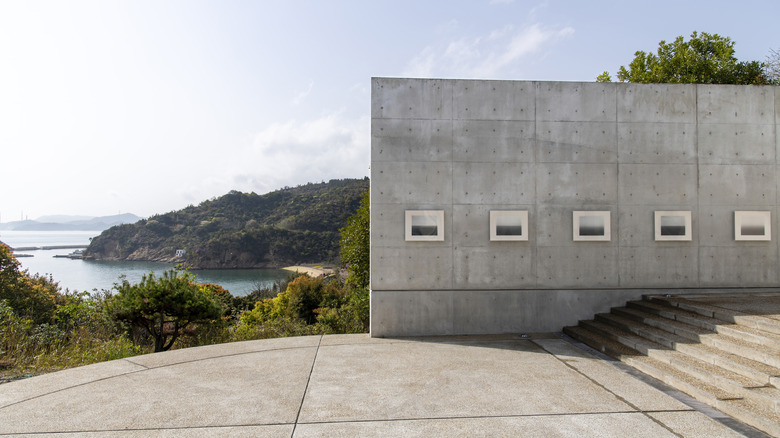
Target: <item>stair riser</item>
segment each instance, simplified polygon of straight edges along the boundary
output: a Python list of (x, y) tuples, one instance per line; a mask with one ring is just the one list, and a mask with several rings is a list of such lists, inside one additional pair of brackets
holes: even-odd
[(755, 403), (771, 411), (778, 412), (778, 401), (772, 398), (756, 392), (744, 387), (738, 383), (728, 379), (709, 373), (705, 370), (699, 369), (684, 361), (678, 360), (674, 358), (668, 358), (662, 359), (663, 353), (654, 358), (670, 364), (678, 370), (706, 383), (723, 389), (734, 394), (751, 400)]
[(780, 356), (780, 344), (777, 340), (751, 333), (748, 333), (728, 327), (721, 326), (716, 329), (717, 333), (730, 337), (759, 345), (761, 345), (778, 350), (778, 356)]
[[(653, 349), (647, 345), (638, 345), (630, 340), (618, 334), (606, 332), (599, 327), (594, 326), (583, 320), (581, 328), (586, 329), (585, 333), (566, 332), (571, 336), (602, 352), (606, 353), (642, 370), (649, 369), (647, 373), (663, 381), (678, 380), (666, 374), (639, 361), (632, 361), (632, 357), (613, 352), (610, 354), (605, 347), (597, 341), (587, 337), (587, 333), (591, 332), (643, 352), (646, 355), (662, 362), (678, 368), (683, 372), (711, 385), (723, 388), (737, 396), (742, 396), (741, 392), (745, 391), (743, 387), (730, 381), (719, 379), (713, 379), (711, 375), (701, 371), (689, 372), (690, 365), (675, 359), (666, 354), (666, 350)], [(691, 386), (687, 392), (703, 392)], [(706, 397), (717, 398), (710, 394)], [(701, 394), (709, 394), (705, 392)]]
[(717, 337), (704, 337), (701, 342), (709, 346), (720, 349), (733, 354), (742, 356), (746, 358), (761, 362), (773, 367), (780, 368), (780, 356), (766, 354), (747, 347), (742, 346)]
[(725, 414), (754, 427), (772, 436), (780, 437), (780, 425), (771, 422), (746, 410), (723, 401), (717, 401), (711, 406), (713, 406)]
[(624, 336), (610, 331), (602, 330), (601, 328), (588, 323), (588, 321), (581, 321), (581, 326), (587, 330), (593, 331), (595, 333), (601, 336), (611, 340), (619, 343), (629, 348), (637, 351), (643, 354), (646, 354), (646, 349), (643, 348), (643, 346), (639, 346), (635, 343), (633, 339), (628, 338)]
[(592, 348), (618, 360), (622, 360), (623, 356), (624, 356), (622, 352), (616, 350), (611, 348), (592, 338), (590, 338), (583, 334), (569, 330), (566, 328), (564, 328), (564, 333), (573, 338), (591, 347)]
[[(707, 317), (721, 320), (730, 323), (734, 323), (733, 316), (724, 314), (708, 308), (698, 306), (689, 303), (674, 301), (670, 301), (663, 298), (653, 297), (648, 300), (653, 303), (680, 309)], [(716, 316), (722, 317), (720, 319)]]
[(718, 325), (705, 321), (680, 313), (675, 307), (665, 306), (668, 310), (663, 310), (648, 306), (642, 305), (646, 302), (631, 302), (628, 306), (638, 310), (672, 320), (714, 332), (717, 326)]
[(735, 316), (731, 314), (724, 311), (710, 309), (701, 307), (687, 303), (676, 303), (678, 308), (699, 314), (705, 316), (723, 321), (727, 323), (736, 323)]
[(780, 334), (780, 321), (773, 320), (761, 317), (740, 315), (735, 315), (734, 318), (735, 323), (775, 334)]
[(731, 361), (717, 355), (708, 353), (692, 346), (681, 344), (677, 344), (677, 350), (690, 356), (703, 361), (736, 373), (753, 380), (762, 385), (773, 384), (771, 380), (774, 377), (767, 374), (746, 366)]
[(718, 401), (718, 398), (714, 395), (673, 376), (667, 374), (640, 361), (629, 358), (624, 362), (644, 373), (677, 389), (690, 395), (700, 401), (713, 405)]
[(617, 308), (612, 310), (612, 313), (623, 317), (667, 332), (690, 340), (695, 342), (699, 342), (700, 333), (680, 327), (675, 327), (656, 319), (643, 317)]
[[(600, 327), (592, 326), (588, 328), (598, 330), (600, 335), (612, 339), (676, 368), (682, 372), (713, 386), (721, 388), (739, 396), (748, 398), (770, 410), (776, 410), (777, 406), (774, 400), (767, 398), (760, 394), (756, 394), (745, 388), (740, 384), (727, 378), (715, 375), (673, 357), (665, 352), (673, 349), (669, 345), (684, 349), (685, 344), (676, 343), (657, 334), (648, 332), (639, 326), (614, 319), (608, 315), (597, 315), (596, 320), (603, 323), (667, 347), (669, 350), (654, 348), (650, 345), (646, 345), (615, 333), (609, 333)], [(716, 334), (701, 337), (707, 339), (719, 346), (735, 347), (744, 353), (744, 347), (719, 340)], [(754, 385), (759, 386), (768, 380), (765, 376), (759, 376)], [(613, 309), (614, 313), (622, 313), (617, 309)], [(705, 358), (705, 362), (712, 363)]]
[[(780, 356), (780, 341), (767, 337), (741, 331), (730, 327), (726, 327), (722, 324), (716, 324), (673, 311), (677, 307), (666, 306), (669, 310), (662, 310), (649, 306), (645, 306), (643, 302), (629, 302), (628, 307), (647, 313), (721, 334), (778, 350)], [(776, 325), (765, 320), (757, 320), (753, 318), (741, 316), (734, 316), (733, 320), (739, 325), (775, 334), (780, 334), (780, 322)], [(696, 332), (687, 332), (683, 330), (676, 330), (671, 332), (690, 339), (697, 340)], [(700, 309), (699, 315), (708, 316), (713, 312)], [(644, 322), (663, 329), (658, 322), (652, 323)], [(657, 300), (652, 302), (659, 304)]]
[[(691, 330), (672, 326), (656, 319), (646, 318), (618, 308), (614, 308), (611, 312), (628, 319), (654, 327), (696, 342), (704, 342), (703, 338), (710, 335), (703, 335)], [(777, 356), (780, 356), (780, 342), (770, 338), (751, 333), (747, 333), (730, 327), (718, 326), (713, 326), (712, 332), (716, 332), (721, 335), (741, 341), (760, 345), (778, 350)], [(682, 318), (694, 322), (701, 322), (691, 318)], [(679, 320), (674, 321), (688, 324), (688, 322)], [(701, 326), (709, 324), (701, 324), (700, 328), (708, 329)], [(665, 346), (669, 343), (663, 343)]]
[[(708, 317), (713, 318), (729, 323), (742, 325), (764, 331), (776, 334), (780, 334), (780, 322), (766, 318), (730, 314), (726, 311), (717, 311), (709, 308), (697, 306), (695, 303), (682, 303), (670, 301), (663, 298), (655, 297), (649, 297), (648, 301), (658, 305), (666, 306), (673, 309), (677, 308)], [(702, 327), (709, 329), (708, 327)]]
[[(623, 330), (661, 345), (672, 350), (674, 347), (674, 342), (643, 329), (638, 326), (613, 320), (601, 315), (597, 315), (596, 319), (601, 322), (605, 323)], [(628, 345), (631, 347), (646, 354), (646, 349), (639, 345)]]
[[(698, 336), (698, 341), (704, 344), (721, 349), (730, 353), (742, 356), (754, 360), (765, 363), (771, 366), (780, 367), (780, 351), (775, 355), (769, 355), (754, 351), (747, 347), (742, 346), (721, 338), (714, 334), (712, 335), (702, 335)], [(689, 306), (685, 303), (668, 303), (670, 304), (679, 305), (680, 308), (689, 307), (688, 311), (694, 311), (694, 306)], [(720, 327), (724, 332), (733, 334), (735, 331), (724, 327)], [(707, 316), (712, 317), (709, 311), (710, 315), (705, 314), (705, 310), (697, 309), (701, 312), (695, 312)], [(653, 297), (652, 302), (659, 302), (659, 299)], [(729, 337), (725, 333), (721, 336)]]
[[(730, 404), (727, 400), (738, 399), (742, 397), (752, 400), (753, 403), (764, 406), (764, 409), (780, 413), (780, 402), (758, 393), (754, 393), (734, 383), (719, 377), (715, 378), (706, 372), (699, 370), (689, 370), (692, 365), (674, 358), (666, 357), (665, 350), (635, 344), (639, 341), (630, 339), (625, 336), (613, 333), (606, 333), (606, 328), (598, 327), (591, 321), (582, 321), (577, 332), (564, 329), (569, 335), (604, 353), (616, 358), (633, 367), (688, 394), (701, 401), (707, 403), (736, 418), (770, 433), (780, 427), (753, 413), (741, 407)], [(691, 376), (715, 388), (720, 388), (722, 399), (702, 388), (697, 387), (674, 375), (669, 374), (643, 362), (635, 356), (623, 354), (603, 345), (598, 341), (586, 337), (590, 330), (603, 337), (630, 347), (637, 347), (653, 358), (673, 366), (677, 371)]]
[(658, 360), (668, 364), (680, 371), (706, 383), (723, 389), (739, 396), (746, 396), (744, 387), (734, 382), (706, 372), (695, 367), (685, 362), (666, 355), (662, 352), (652, 351), (650, 356)]
[[(610, 314), (597, 315), (594, 321), (581, 321), (580, 328), (598, 333), (598, 340), (582, 341), (641, 371), (719, 409), (725, 413), (780, 438), (780, 424), (772, 422), (770, 411), (780, 416), (780, 398), (774, 388), (780, 388), (780, 377), (769, 374), (772, 370), (761, 363), (780, 369), (780, 341), (757, 333), (748, 333), (736, 326), (726, 327), (727, 324), (736, 324), (780, 335), (780, 324), (758, 316), (733, 315), (715, 308), (646, 297), (654, 305), (637, 302), (628, 303), (626, 308), (614, 308)], [(648, 357), (607, 352), (605, 347), (599, 345), (599, 339), (617, 348), (617, 343), (640, 352)], [(691, 314), (719, 320), (710, 321)], [(718, 367), (729, 372), (721, 372), (710, 367)], [(674, 322), (665, 325), (664, 318)], [(738, 357), (758, 362), (753, 364)], [(721, 356), (714, 349), (727, 353)], [(690, 360), (679, 353), (697, 359)], [(684, 324), (691, 326), (689, 331)]]
[[(780, 368), (780, 355), (769, 355), (729, 341), (730, 340), (714, 333), (710, 335), (697, 335), (696, 341), (727, 352)], [(648, 332), (632, 325), (610, 319), (608, 315), (598, 315), (597, 320), (633, 334), (648, 339), (669, 349), (686, 350), (686, 344), (674, 342), (673, 340), (661, 337), (657, 334)], [(710, 357), (699, 357), (694, 354), (693, 356), (706, 362), (716, 365), (754, 380), (759, 384), (771, 383), (770, 376), (740, 365), (730, 363), (718, 357), (716, 362)], [(651, 355), (650, 351), (654, 347), (643, 345), (633, 340), (624, 339), (620, 341), (625, 345), (647, 355)], [(618, 309), (612, 309), (617, 313), (625, 314)], [(610, 337), (609, 333), (601, 333), (604, 337)], [(677, 330), (678, 334), (684, 331)]]
[(754, 327), (760, 330), (780, 335), (780, 322), (777, 324), (767, 322), (763, 321), (757, 321)]

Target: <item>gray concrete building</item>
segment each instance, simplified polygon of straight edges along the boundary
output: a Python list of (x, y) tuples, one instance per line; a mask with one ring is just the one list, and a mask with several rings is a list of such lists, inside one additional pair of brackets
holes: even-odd
[(550, 82), (373, 78), (372, 83), (371, 207), (371, 335), (380, 336), (505, 333), (555, 331), (649, 292), (681, 293), (733, 288), (777, 287), (779, 254), (777, 227), (780, 87), (751, 86)]

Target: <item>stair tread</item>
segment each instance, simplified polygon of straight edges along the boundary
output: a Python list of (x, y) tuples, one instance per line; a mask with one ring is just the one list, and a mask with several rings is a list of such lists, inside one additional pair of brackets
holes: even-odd
[(715, 343), (729, 343), (734, 344), (746, 349), (751, 349), (759, 352), (769, 357), (773, 357), (780, 358), (780, 352), (776, 349), (744, 340), (739, 338), (727, 336), (714, 336), (703, 340), (704, 342), (715, 341)]
[[(694, 342), (689, 339), (662, 329), (613, 314), (599, 314), (598, 316), (602, 318), (633, 327), (637, 330), (648, 333), (663, 339), (671, 344), (680, 343), (689, 343)], [(654, 340), (653, 342), (659, 345), (663, 345)], [(636, 333), (632, 332), (633, 334), (637, 335)]]
[(780, 404), (780, 390), (773, 386), (763, 386), (765, 387), (752, 388), (750, 391), (775, 400), (777, 404)]
[(730, 382), (735, 385), (744, 388), (752, 388), (765, 386), (765, 385), (752, 379), (710, 363), (701, 360), (684, 353), (674, 350), (666, 350), (661, 353), (671, 359), (683, 363), (690, 367), (695, 367), (700, 371)]
[[(713, 332), (707, 329), (689, 324), (682, 321), (674, 320), (650, 313), (631, 308), (619, 308), (613, 310), (652, 321), (653, 321), (681, 330), (699, 335), (712, 334)], [(658, 328), (660, 327), (652, 326)]]
[(724, 321), (702, 315), (691, 311), (668, 305), (658, 304), (657, 302), (641, 300), (643, 301), (634, 301), (627, 303), (630, 305), (652, 310), (657, 312), (661, 312), (673, 314), (675, 317), (675, 321), (679, 321), (688, 324), (685, 320), (691, 321), (695, 321), (702, 326), (709, 328), (724, 323)]
[(719, 349), (706, 344), (693, 344), (686, 346), (686, 349), (691, 349), (701, 351), (703, 356), (704, 355), (711, 357), (718, 357), (724, 360), (730, 361), (741, 366), (751, 369), (768, 376), (776, 377), (780, 376), (780, 369), (761, 362), (757, 361)]
[[(623, 339), (624, 343), (631, 345), (659, 362), (668, 364), (672, 367), (678, 366), (681, 375), (686, 375), (703, 382), (709, 381), (708, 385), (715, 387), (728, 386), (732, 394), (739, 396), (748, 396), (747, 391), (751, 388), (758, 388), (768, 385), (768, 376), (762, 379), (753, 375), (746, 375), (702, 359), (655, 342), (635, 333), (618, 326), (613, 326), (608, 323), (597, 321), (589, 321), (585, 324), (615, 335)], [(610, 314), (604, 314), (603, 317), (620, 322), (632, 323), (637, 327), (641, 323)], [(641, 330), (647, 332), (652, 331), (656, 333), (662, 332), (667, 339), (672, 339), (678, 336), (668, 332), (650, 327), (641, 327)], [(686, 340), (686, 345), (700, 345)], [(716, 348), (710, 348), (709, 351), (719, 354)]]
[[(597, 333), (588, 330), (579, 326), (575, 326), (571, 327), (566, 327), (564, 330), (567, 334), (574, 335), (573, 337), (600, 351), (601, 349), (587, 342), (586, 339), (590, 338), (590, 339), (603, 344), (604, 346), (608, 347), (618, 354), (634, 356), (640, 354), (639, 352), (616, 341), (607, 338)], [(605, 351), (601, 351), (617, 359), (621, 357), (616, 357), (612, 354)]]
[[(727, 310), (733, 312), (738, 312), (742, 314), (780, 316), (780, 293), (776, 292), (765, 292), (761, 293), (737, 294), (739, 295), (729, 294), (691, 295), (682, 296), (678, 297), (690, 302), (705, 303), (709, 306)], [(744, 299), (747, 295), (751, 299)]]
[(610, 320), (622, 325), (634, 327), (633, 334), (647, 334), (654, 342), (667, 348), (677, 348), (678, 345), (703, 344), (737, 355), (749, 356), (753, 360), (763, 363), (772, 367), (780, 367), (780, 350), (733, 336), (729, 336), (718, 333), (709, 333), (699, 335), (696, 341), (653, 326), (614, 314), (598, 314), (598, 318), (604, 320)]
[[(642, 302), (634, 302), (634, 308), (614, 309), (621, 312), (631, 314), (637, 317), (645, 316), (650, 320), (665, 324), (676, 329), (701, 336), (712, 334), (713, 330), (726, 337), (742, 339), (748, 342), (754, 343), (778, 350), (780, 356), (780, 335), (738, 323), (730, 323), (717, 319), (690, 313), (681, 309), (671, 312), (683, 319), (693, 320), (709, 328), (701, 328), (684, 321), (670, 319), (664, 316), (651, 313), (652, 309), (662, 312), (661, 305), (647, 302), (648, 306), (641, 306)], [(651, 311), (636, 310), (636, 306), (651, 309)]]
[[(703, 381), (679, 370), (668, 364), (651, 357), (645, 356), (639, 356), (631, 359), (630, 362), (646, 364), (669, 377), (673, 380), (678, 380), (692, 386), (718, 400), (730, 400), (742, 398), (739, 395)], [(673, 382), (663, 376), (653, 376), (674, 386)], [(685, 388), (678, 387), (678, 389), (688, 392)], [(696, 394), (688, 394), (694, 396)]]
[[(565, 329), (576, 338), (615, 357), (639, 370), (721, 410), (725, 413), (776, 436), (780, 436), (780, 390), (776, 386), (780, 379), (780, 319), (772, 319), (763, 314), (758, 316), (694, 301), (689, 302), (679, 297), (660, 297), (665, 302), (647, 301), (656, 297), (645, 297), (645, 301), (629, 302), (625, 308), (614, 308), (610, 314), (597, 314), (594, 320), (580, 321), (580, 325)], [(778, 301), (778, 295), (772, 295), (772, 304)], [(731, 302), (723, 301), (736, 309), (741, 303), (732, 306)]]
[[(766, 407), (761, 404), (749, 399), (735, 399), (733, 400), (725, 400), (720, 402), (721, 404), (732, 405), (740, 409), (747, 411), (755, 416), (768, 423), (776, 429), (772, 430), (766, 430), (748, 419), (735, 416), (740, 420), (752, 425), (769, 433), (776, 434), (780, 429), (780, 414)], [(725, 407), (721, 406), (717, 406), (727, 413), (731, 415)]]
[[(780, 350), (780, 335), (758, 329), (752, 327), (739, 324), (725, 324), (718, 326), (719, 329), (723, 328), (740, 332), (759, 337), (764, 337), (769, 342), (760, 344)], [(732, 334), (719, 332), (717, 332), (728, 336)]]
[[(597, 319), (610, 321), (620, 326), (633, 327), (635, 332), (621, 327), (620, 335), (625, 336), (629, 333), (636, 338), (630, 339), (636, 344), (645, 345), (649, 348), (658, 349), (671, 349), (680, 344), (689, 345), (708, 345), (714, 348), (736, 354), (749, 354), (745, 350), (760, 353), (752, 355), (751, 359), (772, 367), (780, 367), (780, 353), (776, 350), (763, 345), (745, 341), (741, 339), (712, 333), (701, 337), (698, 342), (652, 326), (613, 314), (598, 314)], [(601, 323), (606, 325), (600, 328), (604, 330), (608, 330), (606, 323)], [(654, 339), (649, 339), (644, 336), (649, 336)], [(634, 344), (630, 347), (637, 348)]]
[[(775, 327), (774, 333), (780, 333), (780, 310), (774, 313), (766, 312), (765, 308), (758, 312), (746, 312), (708, 304), (705, 302), (695, 300), (698, 297), (690, 296), (683, 296), (669, 297), (658, 295), (653, 295), (646, 298), (652, 302), (657, 303), (682, 310), (690, 311), (684, 307), (690, 307), (699, 309), (709, 314), (708, 316), (716, 319), (723, 320), (715, 315), (727, 316), (736, 322), (736, 319), (741, 319), (750, 320), (754, 322), (761, 322)], [(711, 298), (709, 295), (702, 298)], [(778, 307), (777, 303), (772, 307)], [(780, 301), (776, 299), (773, 301)]]
[[(643, 348), (662, 349), (667, 348), (662, 345), (618, 327), (595, 320), (591, 320), (587, 321), (582, 321), (581, 324), (589, 325), (592, 326), (598, 330), (610, 332), (617, 337), (621, 337), (629, 341), (633, 344), (641, 344)], [(641, 352), (635, 346), (627, 345), (625, 346)]]

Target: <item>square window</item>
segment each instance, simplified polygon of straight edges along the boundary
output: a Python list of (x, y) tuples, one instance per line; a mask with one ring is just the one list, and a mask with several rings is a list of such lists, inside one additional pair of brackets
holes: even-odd
[(611, 211), (573, 211), (573, 241), (611, 241), (610, 219)]
[(734, 215), (735, 231), (735, 240), (740, 241), (771, 241), (771, 212), (767, 211), (735, 211)]
[(490, 241), (528, 241), (528, 211), (501, 211), (495, 210), (490, 212)]
[(407, 210), (405, 213), (405, 241), (444, 241), (444, 210)]
[(692, 241), (691, 216), (691, 211), (655, 211), (655, 241)]

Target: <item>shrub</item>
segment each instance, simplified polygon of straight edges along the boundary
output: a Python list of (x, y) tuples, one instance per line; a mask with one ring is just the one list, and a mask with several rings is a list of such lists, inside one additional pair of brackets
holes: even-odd
[(26, 271), (19, 271), (19, 263), (6, 245), (0, 243), (0, 300), (6, 300), (8, 306), (13, 309), (16, 315), (29, 319), (36, 323), (51, 323), (53, 319), (60, 293), (59, 285), (49, 276), (31, 275)]
[(126, 280), (114, 286), (118, 294), (109, 300), (109, 312), (116, 321), (127, 323), (141, 333), (148, 335), (153, 340), (155, 352), (167, 351), (180, 336), (193, 333), (198, 324), (208, 324), (220, 318), (223, 312), (222, 306), (211, 291), (196, 284), (189, 273), (173, 269), (163, 273), (162, 277), (156, 277), (153, 272), (144, 276), (139, 284), (131, 284)]

